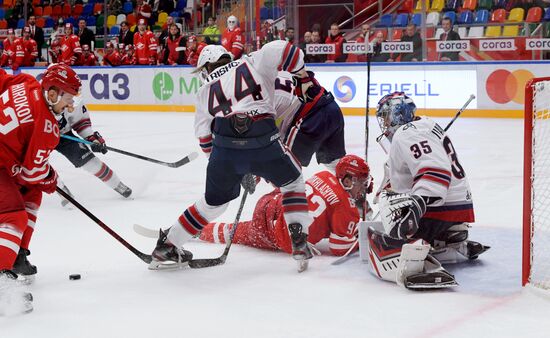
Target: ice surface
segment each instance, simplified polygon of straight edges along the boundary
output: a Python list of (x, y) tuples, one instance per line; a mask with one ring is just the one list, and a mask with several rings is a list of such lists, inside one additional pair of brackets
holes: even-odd
[[(285, 254), (234, 245), (225, 265), (201, 270), (153, 271), (79, 211), (61, 208), (59, 196), (46, 196), (40, 211), (30, 259), (40, 270), (32, 289), (35, 309), (30, 315), (0, 318), (0, 337), (192, 337), (550, 337), (550, 299), (520, 288), (522, 172), (522, 124), (520, 120), (492, 119), (458, 119), (449, 132), (472, 186), (477, 218), (471, 237), (493, 247), (479, 261), (450, 267), (461, 286), (451, 291), (412, 292), (374, 278), (356, 257), (339, 266), (329, 265), (335, 258), (327, 255), (316, 258), (305, 273), (297, 274), (295, 262)], [(188, 205), (200, 197), (203, 191), (206, 161), (204, 157), (178, 169), (168, 168), (112, 153), (101, 157), (134, 191), (134, 200), (125, 200), (86, 172), (74, 168), (58, 154), (52, 155), (52, 162), (77, 199), (107, 224), (142, 251), (150, 253), (155, 243), (134, 233), (131, 225), (138, 223), (152, 228), (170, 225)], [(193, 135), (193, 116), (189, 114), (154, 113), (96, 113), (92, 116), (95, 125), (111, 146), (173, 162), (199, 147)], [(364, 118), (346, 117), (347, 152), (363, 155)], [(383, 152), (374, 141), (379, 129), (372, 117), (369, 161), (377, 184), (382, 178)], [(224, 246), (194, 242), (187, 247), (198, 257), (218, 257)], [(256, 199), (270, 190), (264, 183), (246, 204), (243, 219), (250, 218)], [(235, 201), (219, 220), (232, 221), (239, 205)], [(304, 170), (306, 179), (320, 168), (316, 164)], [(82, 280), (69, 281), (71, 273), (81, 273)], [(449, 119), (441, 119), (441, 125), (445, 126)]]

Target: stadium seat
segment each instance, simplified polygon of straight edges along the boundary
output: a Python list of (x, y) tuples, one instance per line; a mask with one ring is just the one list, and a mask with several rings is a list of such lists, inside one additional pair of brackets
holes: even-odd
[(446, 11), (450, 11), (450, 10), (454, 11), (458, 11), (458, 10), (460, 6), (461, 1), (459, 0), (448, 0), (446, 3), (445, 7), (444, 7)]
[[(414, 12), (417, 13), (422, 12), (422, 4), (421, 0), (418, 0), (415, 7)], [(429, 0), (425, 0), (425, 7), (426, 11), (428, 11), (430, 7), (430, 3)]]
[(117, 17), (116, 21), (116, 25), (120, 25), (123, 21), (126, 21), (126, 15), (124, 14), (119, 14)]
[(494, 8), (506, 8), (508, 4), (508, 0), (497, 0), (495, 4)]
[(464, 0), (462, 7), (463, 10), (475, 11), (477, 4), (477, 0)]
[(25, 27), (25, 20), (26, 19), (22, 18), (18, 20), (17, 25), (17, 29), (23, 29), (21, 28)]
[(162, 13), (159, 13), (157, 22), (160, 23), (161, 25), (165, 23), (166, 23), (168, 15), (168, 13), (164, 12), (160, 12)]
[(491, 10), (493, 6), (493, 1), (491, 0), (479, 0), (478, 5), (478, 9), (484, 9)]
[(478, 38), (483, 37), (484, 33), (484, 27), (480, 26), (474, 26), (476, 27), (471, 27), (468, 32), (468, 37)]
[(107, 18), (107, 20), (106, 24), (109, 29), (116, 24), (116, 16), (114, 15), (109, 15)]
[(180, 12), (184, 10), (186, 8), (187, 4), (187, 0), (178, 0), (176, 6), (175, 10), (179, 11)]
[(432, 11), (436, 11), (438, 12), (442, 11), (445, 5), (445, 1), (443, 0), (433, 0), (431, 6), (430, 10)]
[(91, 3), (87, 3), (83, 8), (82, 16), (88, 16), (92, 15), (93, 10), (93, 6), (95, 6)]
[(504, 26), (502, 33), (502, 36), (509, 37), (515, 37), (519, 35), (519, 26), (515, 25), (511, 26)]
[(393, 27), (405, 27), (408, 25), (409, 17), (408, 19), (408, 14), (398, 14), (395, 18), (393, 23)]
[(370, 41), (372, 41), (376, 36), (379, 31), (383, 33), (383, 39), (387, 39), (388, 32), (387, 29), (376, 29), (374, 33), (370, 35)]
[(8, 23), (5, 19), (1, 19), (0, 22), (0, 29), (7, 29), (8, 27)]
[(100, 29), (100, 31), (102, 31), (104, 26), (105, 21), (104, 19), (104, 15), (102, 14), (97, 17), (95, 27), (96, 25), (96, 29)]
[(110, 34), (113, 35), (118, 35), (120, 32), (120, 26), (116, 25), (115, 25), (110, 28)]
[(500, 26), (488, 26), (485, 33), (485, 37), (500, 37), (502, 34), (502, 27)]
[[(273, 10), (273, 20), (276, 20), (280, 18), (284, 13), (282, 8), (280, 7), (274, 7)], [(198, 13), (200, 13), (199, 11)]]
[(266, 20), (270, 18), (269, 15), (269, 9), (266, 7), (261, 7), (260, 10), (260, 20)]
[(43, 8), (39, 6), (38, 6), (34, 8), (34, 15), (37, 17), (39, 17), (43, 15)]
[(86, 25), (90, 27), (98, 25), (97, 24), (97, 20), (95, 16), (91, 16), (86, 19)]
[(62, 15), (65, 17), (67, 17), (71, 15), (72, 9), (71, 4), (70, 6), (67, 2), (62, 8)]
[(527, 14), (525, 21), (529, 23), (537, 23), (541, 21), (543, 12), (542, 8), (538, 7), (534, 7), (530, 8)]
[(103, 12), (103, 3), (95, 3), (93, 7), (93, 10), (92, 15), (95, 15), (99, 13)]
[(130, 26), (132, 26), (136, 24), (137, 22), (137, 20), (134, 14), (132, 13), (127, 15), (127, 20)]
[(61, 5), (56, 5), (54, 6), (53, 7), (51, 15), (55, 18), (58, 18), (62, 16), (62, 9)]
[(53, 18), (49, 17), (48, 16), (45, 20), (44, 28), (52, 28), (55, 24), (55, 20)]
[(550, 7), (549, 7), (547, 9), (546, 7), (544, 18), (543, 16), (543, 21), (550, 21)]
[(64, 23), (69, 23), (73, 25), (74, 28), (77, 24), (76, 19), (75, 21), (74, 17), (71, 16), (69, 17), (66, 19), (65, 19)]
[(469, 10), (464, 10), (466, 11), (461, 12), (459, 17), (458, 19), (458, 23), (461, 24), (472, 24), (474, 19), (474, 17), (473, 13)]
[(459, 35), (461, 38), (462, 39), (463, 39), (467, 38), (467, 28), (465, 27), (458, 27), (458, 31)]
[(5, 10), (2, 8), (0, 8), (0, 19), (4, 19), (5, 17)]
[(509, 15), (508, 18), (508, 22), (522, 22), (524, 18), (524, 9), (522, 8), (515, 8), (511, 10)]
[(414, 4), (414, 0), (404, 0), (397, 10), (397, 13), (404, 13), (411, 14), (413, 11)]
[(46, 19), (42, 17), (38, 17), (36, 20), (36, 26), (41, 27), (39, 28), (44, 28), (46, 20)]
[(441, 36), (444, 32), (445, 31), (441, 28), (437, 28), (437, 29), (434, 36), (435, 36), (436, 39), (441, 39)]
[(412, 17), (411, 22), (414, 24), (418, 27), (422, 26), (421, 25), (422, 14), (420, 13), (414, 13)]
[(169, 16), (173, 17), (175, 19), (180, 17), (180, 13), (176, 11), (173, 11)]
[(503, 9), (497, 9), (492, 12), (490, 22), (495, 23), (501, 23), (505, 22), (506, 16), (506, 11)]
[(83, 5), (81, 4), (76, 4), (74, 7), (72, 15), (77, 17), (81, 15), (83, 11)]
[(401, 29), (394, 29), (393, 32), (391, 41), (400, 41), (402, 37), (403, 33), (403, 30)]
[(443, 18), (448, 18), (450, 19), (452, 24), (454, 25), (456, 22), (456, 13), (452, 11), (449, 11), (444, 13)]
[(391, 27), (392, 25), (393, 14), (385, 14), (383, 15), (382, 15), (378, 23), (376, 23), (376, 27)]
[(477, 11), (474, 19), (474, 23), (477, 24), (487, 23), (489, 19), (489, 11), (487, 10), (480, 10), (478, 11)]
[(132, 13), (133, 11), (133, 5), (131, 1), (126, 1), (123, 5), (123, 13), (128, 14)]
[(43, 9), (43, 16), (47, 17), (51, 16), (52, 12), (52, 7), (50, 6), (45, 6)]
[(429, 26), (435, 26), (439, 25), (440, 12), (430, 12), (427, 16), (426, 21), (426, 25)]
[[(32, 4), (34, 9), (35, 9), (35, 7), (41, 4), (41, 0), (32, 0)], [(0, 5), (2, 5), (2, 0), (0, 0)]]

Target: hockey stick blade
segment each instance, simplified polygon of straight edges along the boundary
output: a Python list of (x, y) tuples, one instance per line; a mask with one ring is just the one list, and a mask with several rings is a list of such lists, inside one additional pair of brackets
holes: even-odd
[(114, 231), (83, 206), (71, 196), (60, 188), (58, 186), (55, 191), (62, 196), (82, 212), (91, 219), (114, 238), (138, 257), (144, 262), (148, 264), (152, 263), (152, 256), (139, 251)]
[(155, 239), (158, 239), (159, 235), (159, 231), (154, 229), (147, 228), (143, 226), (138, 224), (134, 224), (133, 227), (134, 231), (138, 234), (144, 237)]

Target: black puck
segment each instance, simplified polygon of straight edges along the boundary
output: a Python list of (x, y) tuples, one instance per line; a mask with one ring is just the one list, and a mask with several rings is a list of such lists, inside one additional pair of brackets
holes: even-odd
[(81, 275), (79, 274), (71, 274), (69, 277), (70, 280), (79, 280), (81, 279)]

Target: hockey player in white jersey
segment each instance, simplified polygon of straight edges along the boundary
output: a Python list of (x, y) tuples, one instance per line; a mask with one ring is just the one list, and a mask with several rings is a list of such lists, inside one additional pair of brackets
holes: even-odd
[[(192, 253), (183, 249), (184, 243), (201, 232), (204, 227), (224, 212), (229, 202), (239, 196), (241, 179), (248, 173), (263, 177), (281, 189), (284, 217), (290, 233), (293, 258), (302, 263), (313, 255), (307, 243), (308, 228), (312, 220), (308, 213), (308, 207), (300, 164), (282, 143), (275, 123), (273, 103), (275, 81), (279, 71), (286, 71), (301, 79), (308, 77), (303, 60), (303, 51), (284, 41), (275, 41), (265, 45), (262, 49), (233, 62), (229, 54), (222, 46), (210, 45), (205, 47), (200, 54), (197, 65), (203, 84), (198, 93), (198, 101), (195, 119), (195, 134), (203, 151), (209, 158), (207, 172), (205, 196), (185, 210), (168, 231), (161, 231), (157, 245), (152, 254), (153, 261), (149, 268), (156, 269), (168, 264), (183, 265), (192, 258)], [(303, 80), (299, 86), (304, 94), (313, 83)]]
[(377, 109), (377, 119), (384, 135), (391, 143), (388, 161), (389, 187), (380, 194), (380, 212), (382, 220), (382, 229), (369, 228), (369, 236), (371, 267), (374, 274), (383, 279), (390, 280), (408, 288), (437, 288), (457, 285), (454, 277), (439, 264), (452, 263), (466, 259), (475, 259), (490, 247), (468, 240), (468, 225), (475, 221), (472, 198), (466, 173), (459, 161), (457, 153), (449, 137), (439, 125), (429, 118), (415, 116), (416, 105), (408, 96), (401, 92), (395, 92), (385, 96), (379, 101)]
[[(56, 150), (62, 154), (77, 168), (81, 168), (95, 176), (111, 188), (127, 199), (133, 191), (123, 183), (114, 172), (102, 161), (93, 154), (90, 149), (94, 152), (100, 152), (104, 154), (107, 152), (105, 141), (99, 132), (93, 130), (89, 112), (84, 104), (81, 96), (74, 97), (74, 105), (66, 109), (58, 120), (61, 134), (75, 137), (73, 130), (81, 137), (93, 143), (89, 149), (87, 145), (63, 138), (61, 138)], [(70, 194), (69, 189), (60, 181), (61, 188)], [(63, 205), (68, 203), (63, 199)]]

